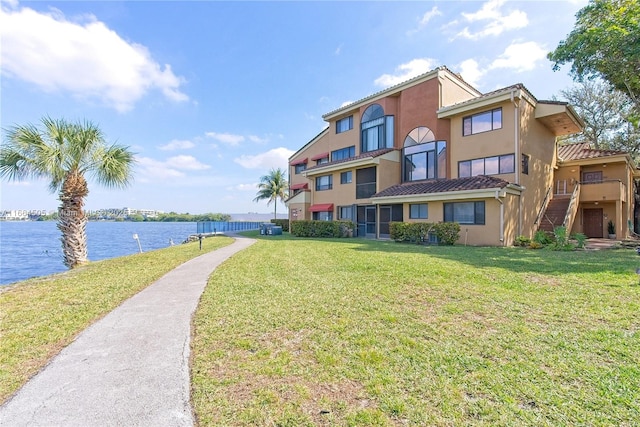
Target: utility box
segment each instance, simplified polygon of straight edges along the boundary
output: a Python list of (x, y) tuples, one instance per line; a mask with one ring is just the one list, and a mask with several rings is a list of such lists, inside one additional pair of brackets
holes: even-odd
[(260, 234), (263, 235), (282, 235), (282, 227), (277, 225), (273, 223), (263, 223), (260, 228)]

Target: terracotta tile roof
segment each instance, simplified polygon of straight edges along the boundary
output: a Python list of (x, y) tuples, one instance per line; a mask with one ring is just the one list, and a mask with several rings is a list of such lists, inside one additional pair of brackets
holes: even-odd
[(502, 188), (506, 187), (510, 183), (499, 178), (488, 176), (480, 175), (478, 176), (453, 179), (433, 180), (404, 183), (390, 187), (375, 194), (372, 198), (379, 197), (402, 196), (424, 194), (451, 192), (483, 189)]
[(589, 159), (628, 154), (623, 151), (614, 150), (592, 149), (591, 144), (587, 142), (577, 143), (558, 146), (558, 157), (563, 161), (579, 160), (584, 159)]
[(374, 158), (390, 152), (396, 150), (392, 148), (386, 148), (384, 149), (377, 150), (364, 153), (357, 156), (325, 163), (307, 168), (306, 170), (312, 170), (317, 168), (321, 168), (341, 163), (367, 158)]

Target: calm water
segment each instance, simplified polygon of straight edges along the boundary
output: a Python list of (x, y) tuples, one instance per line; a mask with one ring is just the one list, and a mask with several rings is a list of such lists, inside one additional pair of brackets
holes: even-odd
[[(60, 239), (61, 234), (54, 221), (36, 222), (27, 221), (23, 222), (0, 221), (0, 286), (32, 277), (47, 275), (68, 270), (62, 263), (62, 253)], [(133, 238), (133, 233), (137, 234), (143, 251), (169, 247), (171, 239), (175, 244), (180, 244), (191, 234), (196, 234), (197, 227), (195, 222), (184, 223), (158, 222), (88, 222), (87, 227), (88, 253), (89, 260), (94, 261), (139, 253), (138, 243)]]

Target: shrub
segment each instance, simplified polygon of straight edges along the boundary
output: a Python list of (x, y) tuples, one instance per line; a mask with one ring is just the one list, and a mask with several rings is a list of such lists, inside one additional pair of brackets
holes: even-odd
[(441, 223), (435, 224), (435, 231), (436, 235), (442, 244), (447, 245), (453, 245), (459, 238), (460, 234), (460, 227), (459, 223), (455, 222), (448, 222), (446, 223)]
[(533, 240), (534, 242), (538, 243), (542, 246), (547, 245), (553, 242), (553, 239), (544, 231), (540, 230), (535, 233)]
[(581, 249), (585, 247), (585, 245), (587, 237), (585, 234), (581, 233), (577, 233), (572, 236), (575, 241), (576, 239), (576, 246)]
[(525, 236), (521, 235), (517, 237), (516, 238), (514, 242), (514, 246), (526, 247), (530, 245), (531, 241), (532, 240), (528, 238)]
[(528, 246), (531, 249), (539, 249), (543, 247), (544, 246), (540, 243), (536, 241), (531, 241)]
[(565, 226), (559, 226), (554, 228), (554, 233), (555, 241), (552, 247), (553, 250), (573, 250), (574, 246), (569, 242), (569, 237)]
[(421, 244), (429, 241), (429, 234), (431, 233), (437, 237), (439, 244), (448, 245), (453, 245), (459, 238), (460, 227), (458, 223), (434, 223), (422, 222), (418, 223), (396, 222), (390, 223), (390, 235), (392, 239), (398, 242), (407, 242)]
[(299, 237), (319, 237), (323, 238), (336, 237), (349, 237), (349, 231), (354, 230), (354, 224), (350, 221), (329, 221), (307, 220), (298, 220), (293, 222), (292, 220), (290, 230), (292, 235)]

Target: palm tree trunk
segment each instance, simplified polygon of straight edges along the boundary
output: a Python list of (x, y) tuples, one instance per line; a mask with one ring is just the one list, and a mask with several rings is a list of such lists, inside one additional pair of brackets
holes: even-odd
[(61, 202), (59, 212), (58, 229), (63, 233), (61, 238), (63, 253), (63, 262), (67, 267), (72, 268), (88, 263), (87, 254), (86, 224), (88, 222), (83, 209), (84, 203), (84, 198), (88, 193), (87, 182), (81, 174), (70, 172), (65, 178), (59, 198)]

